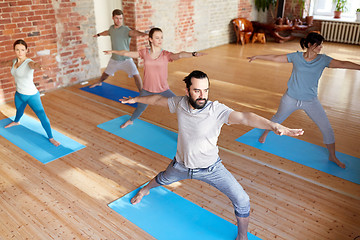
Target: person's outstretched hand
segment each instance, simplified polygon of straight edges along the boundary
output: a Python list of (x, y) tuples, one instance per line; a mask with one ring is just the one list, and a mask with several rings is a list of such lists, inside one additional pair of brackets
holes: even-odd
[(249, 62), (251, 62), (255, 60), (256, 58), (256, 56), (251, 56), (253, 57), (247, 57), (248, 60), (249, 58)]
[(102, 84), (102, 82), (97, 82), (99, 83), (96, 83), (90, 86), (89, 88), (93, 88), (99, 86), (103, 85)]
[(290, 136), (298, 136), (303, 135), (304, 132), (303, 129), (291, 129), (279, 124), (276, 124), (273, 130), (274, 133), (281, 136), (283, 135)]
[(127, 103), (128, 104), (132, 104), (136, 103), (135, 98), (128, 97), (124, 97), (121, 99), (119, 99), (120, 102), (124, 104)]

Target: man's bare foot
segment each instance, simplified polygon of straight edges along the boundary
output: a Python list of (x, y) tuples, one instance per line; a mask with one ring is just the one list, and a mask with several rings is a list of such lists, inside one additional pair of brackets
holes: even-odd
[(50, 138), (49, 140), (54, 146), (58, 147), (60, 144), (61, 146), (60, 142), (56, 141), (54, 138)]
[(102, 84), (102, 82), (98, 82), (100, 83), (96, 83), (90, 86), (89, 88), (93, 88), (99, 86), (103, 85)]
[(260, 143), (265, 143), (267, 136), (269, 132), (268, 130), (265, 130), (263, 134), (262, 134), (258, 140)]
[(128, 126), (133, 124), (133, 121), (129, 120), (128, 121), (121, 125), (120, 128), (126, 128)]
[(140, 202), (144, 196), (148, 195), (149, 193), (149, 189), (148, 191), (145, 187), (141, 189), (140, 189), (138, 193), (131, 199), (131, 203), (135, 205), (136, 204)]
[(19, 122), (13, 122), (15, 121), (12, 122), (4, 127), (5, 128), (9, 128), (13, 126), (16, 126), (20, 124)]
[(344, 168), (346, 167), (344, 163), (342, 163), (335, 155), (335, 158), (330, 156), (329, 155), (329, 160), (337, 164), (339, 167)]

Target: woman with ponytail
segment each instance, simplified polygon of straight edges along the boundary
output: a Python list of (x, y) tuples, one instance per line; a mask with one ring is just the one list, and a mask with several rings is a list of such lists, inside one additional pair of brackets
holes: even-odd
[[(183, 51), (178, 53), (173, 53), (162, 49), (163, 35), (161, 28), (152, 28), (149, 33), (149, 41), (150, 49), (142, 49), (137, 52), (135, 51), (128, 51), (124, 50), (118, 51), (113, 50), (105, 51), (105, 54), (109, 54), (114, 53), (123, 56), (134, 58), (142, 58), (144, 61), (144, 71), (143, 88), (140, 92), (140, 96), (146, 96), (159, 94), (168, 98), (176, 96), (170, 89), (167, 81), (168, 75), (168, 63), (182, 58), (197, 57), (205, 55), (205, 53), (195, 52), (187, 52)], [(134, 120), (138, 118), (147, 107), (147, 104), (138, 103), (136, 109), (129, 120), (120, 127), (124, 128), (132, 124)]]
[[(314, 32), (310, 32), (307, 37), (300, 40), (301, 48), (307, 50), (304, 52), (297, 52), (281, 55), (260, 55), (249, 57), (249, 62), (259, 59), (283, 63), (293, 63), (293, 68), (292, 73), (288, 83), (288, 88), (281, 100), (280, 105), (276, 113), (271, 120), (281, 124), (293, 111), (300, 109), (304, 110), (309, 117), (315, 122), (321, 131), (323, 136), (323, 140), (329, 152), (329, 160), (334, 162), (343, 169), (346, 165), (338, 159), (335, 154), (335, 139), (333, 130), (324, 110), (317, 97), (318, 91), (318, 83), (323, 71), (325, 67), (332, 68), (339, 68), (360, 70), (360, 65), (347, 61), (342, 61), (334, 59), (324, 54), (320, 54), (324, 40), (323, 36)], [(269, 132), (266, 129), (258, 141), (264, 143)]]
[(16, 115), (14, 121), (5, 126), (5, 128), (9, 128), (20, 124), (20, 120), (24, 113), (26, 107), (28, 104), (35, 113), (39, 119), (47, 135), (49, 140), (53, 145), (58, 146), (61, 144), (53, 138), (52, 131), (50, 125), (50, 121), (46, 115), (40, 98), (40, 94), (35, 85), (33, 81), (34, 70), (43, 70), (42, 66), (38, 63), (36, 63), (31, 59), (27, 57), (28, 49), (27, 43), (24, 40), (20, 39), (14, 42), (13, 47), (16, 56), (13, 60), (7, 61), (0, 63), (2, 65), (11, 67), (11, 74), (14, 76), (16, 88), (15, 96), (14, 100), (16, 109)]

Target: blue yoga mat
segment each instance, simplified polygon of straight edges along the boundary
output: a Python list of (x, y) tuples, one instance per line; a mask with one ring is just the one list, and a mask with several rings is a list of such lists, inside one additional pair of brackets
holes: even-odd
[[(90, 86), (88, 86), (81, 88), (80, 89), (87, 92), (92, 93), (97, 95), (117, 102), (124, 97), (134, 97), (139, 96), (139, 93), (134, 91), (130, 90), (117, 86), (103, 82), (101, 86), (97, 86), (93, 88), (90, 88)], [(126, 104), (128, 105), (136, 108), (137, 107), (137, 103), (133, 104)]]
[[(140, 188), (137, 189), (109, 204), (109, 207), (157, 239), (162, 240), (185, 240), (199, 239), (214, 240), (234, 240), (237, 235), (237, 227), (233, 224), (191, 202), (172, 192), (162, 187), (158, 187), (150, 190), (150, 194), (144, 197), (140, 203), (132, 205), (129, 200), (138, 192)], [(260, 238), (248, 233), (249, 240), (259, 240)]]
[(55, 139), (61, 143), (61, 145), (57, 147), (50, 143), (48, 139), (45, 131), (42, 126), (40, 122), (30, 117), (24, 115), (20, 120), (20, 125), (15, 126), (8, 128), (3, 128), (8, 124), (13, 121), (14, 117), (9, 118), (0, 120), (0, 135), (2, 136), (29, 154), (41, 162), (45, 164), (52, 161), (76, 151), (81, 149), (85, 147), (85, 146), (52, 129), (53, 135)]
[(173, 159), (176, 154), (177, 140), (177, 133), (171, 131), (152, 124), (138, 119), (135, 120), (133, 125), (131, 125), (123, 129), (119, 127), (128, 120), (131, 116), (125, 115), (120, 117), (98, 125), (98, 127), (109, 132), (125, 139), (141, 146), (171, 159)]
[(345, 169), (340, 168), (334, 163), (328, 160), (328, 152), (326, 148), (300, 140), (296, 138), (285, 136), (279, 136), (270, 131), (264, 144), (258, 142), (258, 138), (260, 137), (264, 130), (254, 129), (235, 140), (259, 149), (290, 160), (304, 165), (324, 172), (358, 184), (360, 184), (360, 159), (343, 153), (337, 152), (336, 153), (339, 160), (345, 163), (346, 167)]

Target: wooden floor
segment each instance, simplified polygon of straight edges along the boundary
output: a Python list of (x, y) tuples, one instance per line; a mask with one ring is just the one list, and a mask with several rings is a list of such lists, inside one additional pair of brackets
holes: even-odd
[[(45, 109), (54, 129), (85, 145), (86, 148), (44, 165), (2, 137), (0, 139), (0, 239), (153, 239), (151, 236), (109, 208), (107, 204), (133, 190), (153, 177), (167, 166), (169, 159), (120, 138), (96, 127), (97, 125), (125, 114), (131, 114), (134, 108), (81, 91), (81, 84), (47, 93), (42, 99)], [(219, 141), (220, 153), (224, 163), (242, 185), (250, 196), (252, 209), (249, 231), (263, 239), (353, 239), (360, 234), (360, 186), (350, 182), (267, 153), (237, 142), (236, 138), (249, 131), (249, 126), (223, 126)], [(171, 89), (178, 95), (184, 94), (183, 77), (196, 68), (209, 74), (211, 84), (210, 99), (219, 101), (239, 111), (251, 111), (269, 118), (275, 113), (291, 72), (292, 64), (279, 64), (263, 61), (247, 62), (246, 57), (258, 54), (283, 54), (301, 49), (296, 41), (278, 45), (270, 42), (264, 45), (258, 44), (242, 46), (231, 44), (205, 50), (209, 55), (199, 58), (185, 59), (169, 64), (169, 81)], [(320, 83), (319, 96), (335, 131), (337, 151), (360, 158), (360, 71), (325, 69)], [(233, 223), (235, 219), (230, 201), (215, 189), (201, 182), (187, 180), (167, 187), (172, 191)], [(295, 112), (283, 123), (288, 126), (305, 129), (305, 134), (300, 139), (322, 146), (321, 133), (304, 112)], [(337, 59), (354, 61), (360, 64), (360, 46), (327, 43), (322, 51)], [(149, 107), (141, 119), (177, 131), (176, 116), (165, 111), (159, 107)], [(135, 83), (119, 72), (114, 78), (110, 78), (107, 82), (135, 90)], [(0, 120), (15, 115), (14, 102), (1, 106)], [(34, 117), (33, 112), (28, 108), (26, 113)]]

